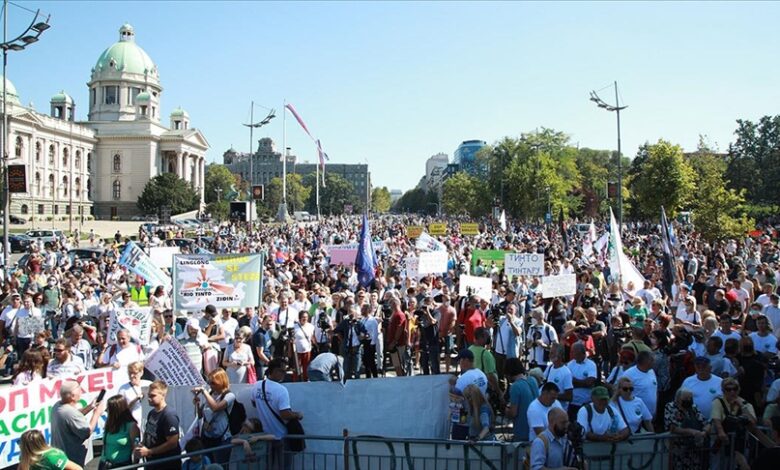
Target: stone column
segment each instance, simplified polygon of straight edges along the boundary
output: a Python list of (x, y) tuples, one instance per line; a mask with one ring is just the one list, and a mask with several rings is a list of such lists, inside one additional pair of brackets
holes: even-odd
[(201, 156), (199, 159), (199, 173), (200, 177), (199, 181), (201, 202), (203, 204), (205, 201), (205, 157)]
[(184, 156), (182, 152), (178, 151), (176, 153), (176, 172), (178, 177), (180, 178), (184, 178), (183, 173), (184, 175)]

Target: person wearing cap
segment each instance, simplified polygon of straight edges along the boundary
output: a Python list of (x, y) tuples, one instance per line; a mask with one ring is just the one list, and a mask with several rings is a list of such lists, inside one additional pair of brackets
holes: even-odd
[(620, 414), (615, 412), (609, 405), (610, 396), (608, 390), (602, 386), (597, 386), (592, 389), (590, 393), (591, 402), (582, 406), (577, 413), (577, 422), (583, 427), (585, 434), (585, 438), (590, 441), (599, 442), (619, 442), (624, 440), (630, 436), (630, 432), (624, 420)]
[(718, 397), (722, 396), (721, 385), (722, 379), (716, 376), (711, 373), (711, 367), (709, 358), (705, 357), (696, 357), (694, 360), (695, 374), (685, 379), (682, 384), (682, 387), (692, 392), (695, 404), (706, 420), (710, 419), (713, 401)]

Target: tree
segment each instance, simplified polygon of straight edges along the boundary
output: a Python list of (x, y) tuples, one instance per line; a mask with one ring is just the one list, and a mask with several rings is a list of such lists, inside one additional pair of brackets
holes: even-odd
[(465, 213), (474, 218), (484, 216), (489, 214), (491, 201), (489, 192), (487, 190), (487, 183), (475, 176), (471, 176), (464, 172), (459, 172), (445, 180), (442, 190), (442, 211), (450, 215), (459, 215)]
[[(365, 205), (359, 197), (355, 193), (353, 185), (342, 176), (334, 173), (326, 173), (325, 179), (326, 181), (325, 187), (320, 187), (320, 207), (321, 213), (331, 215), (338, 215), (343, 214), (347, 205), (352, 205), (352, 213), (360, 213), (365, 209)], [(313, 191), (309, 199), (314, 202), (314, 196)]]
[(422, 213), (435, 214), (438, 201), (438, 197), (436, 193), (432, 191), (427, 191), (421, 188), (415, 188), (404, 193), (394, 206), (394, 210), (402, 212)]
[(780, 116), (763, 116), (757, 124), (747, 120), (737, 120), (738, 127), (735, 131), (737, 139), (729, 148), (729, 158), (725, 176), (730, 182), (730, 187), (737, 190), (744, 189), (748, 200), (755, 203), (770, 204), (780, 204), (780, 193), (777, 189), (780, 184)]
[(169, 206), (172, 214), (177, 214), (198, 209), (200, 201), (199, 193), (193, 188), (191, 184), (180, 178), (175, 173), (163, 173), (150, 180), (146, 185), (140, 197), (138, 198), (137, 205), (142, 212), (148, 214), (152, 214), (157, 213), (159, 208), (165, 206)]
[[(305, 206), (312, 188), (302, 185), (302, 176), (298, 174), (287, 174), (287, 201), (288, 211), (292, 212), (305, 210)], [(282, 178), (274, 177), (265, 189), (265, 206), (266, 210), (262, 213), (276, 214), (277, 209), (283, 198), (282, 183)]]
[[(224, 165), (214, 163), (210, 163), (206, 168), (204, 179), (204, 197), (207, 204), (220, 200), (224, 200), (225, 196), (230, 192), (232, 186), (238, 188), (238, 181), (235, 175)], [(218, 193), (218, 188), (222, 193)]]
[(666, 141), (660, 140), (655, 144), (646, 146), (646, 158), (644, 158), (630, 184), (632, 195), (637, 213), (650, 219), (657, 219), (661, 207), (664, 207), (668, 215), (672, 217), (681, 209), (690, 207), (696, 188), (696, 176), (693, 169), (685, 159), (681, 148)]
[(206, 213), (211, 215), (211, 217), (219, 221), (226, 219), (228, 215), (229, 211), (229, 202), (224, 200), (218, 201), (220, 202), (215, 201), (208, 204), (205, 209)]
[(372, 191), (371, 198), (372, 210), (377, 213), (385, 213), (389, 211), (391, 204), (391, 196), (389, 191), (387, 187), (375, 187)]

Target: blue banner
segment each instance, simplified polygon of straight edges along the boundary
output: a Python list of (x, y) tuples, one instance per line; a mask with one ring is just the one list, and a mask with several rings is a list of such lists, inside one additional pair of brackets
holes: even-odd
[(126, 246), (119, 260), (120, 265), (126, 267), (133, 273), (143, 278), (152, 288), (160, 285), (164, 286), (167, 291), (171, 286), (171, 279), (153, 263), (150, 257), (139, 247), (134, 242), (130, 241)]

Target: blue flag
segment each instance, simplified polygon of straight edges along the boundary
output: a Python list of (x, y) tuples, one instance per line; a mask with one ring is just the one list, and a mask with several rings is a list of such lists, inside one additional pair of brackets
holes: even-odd
[(670, 297), (672, 296), (672, 287), (676, 280), (676, 271), (673, 247), (671, 226), (668, 222), (663, 205), (661, 208), (661, 228), (663, 255), (663, 280), (664, 288)]
[(355, 266), (357, 271), (359, 284), (363, 287), (368, 287), (375, 278), (375, 272), (377, 264), (376, 257), (373, 248), (367, 215), (364, 214), (363, 223), (358, 250), (356, 255)]

